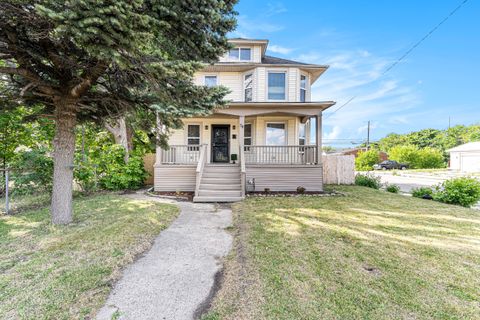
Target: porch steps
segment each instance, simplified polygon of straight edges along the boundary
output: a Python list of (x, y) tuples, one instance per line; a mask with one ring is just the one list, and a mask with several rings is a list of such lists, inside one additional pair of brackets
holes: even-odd
[(198, 195), (194, 197), (193, 202), (233, 202), (242, 200), (241, 180), (240, 169), (240, 165), (225, 164), (227, 165), (207, 164), (204, 169), (200, 183)]

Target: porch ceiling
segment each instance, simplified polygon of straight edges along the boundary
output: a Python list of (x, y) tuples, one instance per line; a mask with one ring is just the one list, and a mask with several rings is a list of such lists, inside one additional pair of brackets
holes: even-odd
[(251, 103), (233, 102), (227, 108), (215, 110), (215, 114), (219, 114), (237, 116), (251, 116), (268, 114), (269, 115), (284, 115), (307, 116), (314, 116), (334, 105), (336, 103), (332, 101), (327, 101), (323, 102), (304, 102), (294, 103), (290, 102), (286, 103), (270, 102)]

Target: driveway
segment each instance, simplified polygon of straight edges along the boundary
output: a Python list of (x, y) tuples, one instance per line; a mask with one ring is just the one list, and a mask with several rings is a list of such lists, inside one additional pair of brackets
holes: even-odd
[(222, 258), (227, 255), (231, 248), (232, 242), (232, 236), (224, 229), (231, 225), (231, 210), (227, 208), (219, 208), (212, 204), (198, 204), (187, 202), (174, 202), (141, 195), (133, 195), (137, 198), (174, 203), (181, 208), (181, 213), (169, 228), (160, 233), (150, 250), (139, 259), (124, 270), (122, 278), (116, 283), (105, 305), (98, 313), (96, 318), (100, 320), (121, 319), (193, 319), (198, 317), (209, 304), (210, 300), (215, 292), (216, 283), (222, 267)]
[(395, 184), (399, 186), (402, 192), (406, 193), (410, 193), (412, 189), (420, 187), (428, 186), (428, 187), (436, 185), (450, 178), (445, 175), (441, 175), (435, 176), (427, 174), (420, 174), (404, 172), (398, 172), (394, 175), (392, 171), (374, 171), (373, 174), (380, 177), (382, 183)]

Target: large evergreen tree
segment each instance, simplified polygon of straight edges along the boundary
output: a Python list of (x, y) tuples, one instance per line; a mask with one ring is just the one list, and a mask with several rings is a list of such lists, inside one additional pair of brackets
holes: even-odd
[(180, 117), (211, 112), (212, 109), (223, 104), (225, 89), (194, 86), (192, 80), (194, 72), (200, 68), (202, 63), (213, 63), (228, 47), (226, 35), (235, 25), (233, 6), (237, 0), (137, 0), (127, 1), (93, 0), (3, 0), (0, 4), (0, 59), (4, 63), (0, 67), (1, 80), (8, 80), (9, 89), (16, 100), (21, 100), (27, 105), (41, 103), (44, 107), (38, 114), (54, 116), (56, 128), (54, 140), (54, 183), (52, 197), (52, 222), (62, 224), (70, 223), (72, 216), (72, 188), (75, 141), (74, 127), (79, 121), (88, 120), (102, 122), (106, 119), (117, 119), (125, 114), (140, 111), (147, 113), (158, 113), (164, 126), (176, 125)]

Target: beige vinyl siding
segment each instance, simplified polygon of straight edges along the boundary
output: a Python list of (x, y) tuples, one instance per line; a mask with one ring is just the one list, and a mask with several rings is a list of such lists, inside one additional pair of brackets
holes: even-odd
[(261, 62), (261, 58), (262, 52), (261, 46), (257, 46), (259, 45), (255, 46), (254, 45), (252, 52), (252, 61), (256, 63), (260, 63)]
[(287, 100), (291, 102), (295, 102), (299, 101), (299, 93), (299, 83), (297, 78), (299, 78), (299, 72), (298, 68), (289, 68), (287, 74)]
[(194, 80), (195, 84), (200, 85), (204, 85), (204, 80), (205, 76), (210, 75), (217, 75), (217, 84), (222, 85), (230, 89), (231, 92), (226, 96), (226, 99), (239, 102), (244, 100), (243, 95), (243, 73), (237, 72), (232, 72), (210, 73), (200, 72), (196, 74)]
[[(255, 191), (264, 191), (265, 188), (269, 188), (272, 191), (295, 191), (298, 186), (302, 186), (308, 191), (323, 191), (323, 172), (321, 166), (298, 167), (292, 166), (261, 166), (246, 166), (246, 175), (247, 181), (255, 179)], [(248, 186), (248, 191), (250, 191), (251, 186)]]
[(256, 67), (257, 83), (256, 90), (254, 87), (254, 91), (257, 93), (257, 100), (255, 101), (262, 102), (266, 101), (266, 68), (262, 67), (258, 67), (257, 69)]
[(196, 166), (167, 165), (163, 166), (156, 166), (154, 169), (154, 187), (155, 191), (188, 191), (190, 192), (195, 190), (196, 176)]

